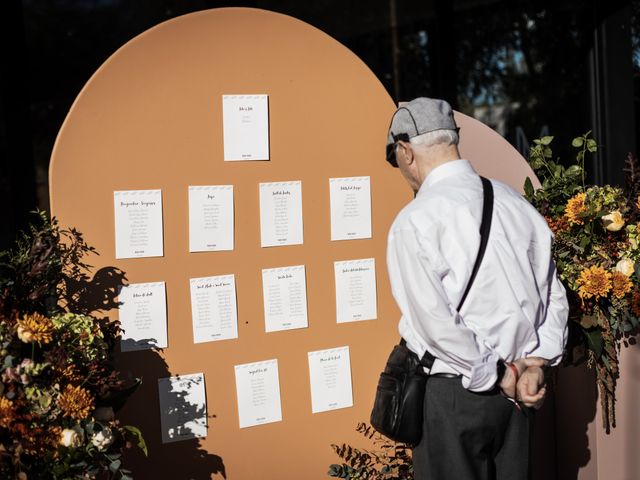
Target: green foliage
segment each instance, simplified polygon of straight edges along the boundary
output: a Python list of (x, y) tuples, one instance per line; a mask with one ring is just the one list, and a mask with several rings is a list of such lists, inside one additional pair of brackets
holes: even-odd
[(358, 449), (346, 444), (332, 445), (333, 450), (344, 462), (340, 464), (332, 464), (329, 469), (328, 476), (352, 480), (413, 480), (413, 466), (411, 456), (411, 450), (408, 445), (391, 441), (377, 432), (374, 428), (364, 423), (358, 423), (356, 430), (372, 443), (375, 449)]

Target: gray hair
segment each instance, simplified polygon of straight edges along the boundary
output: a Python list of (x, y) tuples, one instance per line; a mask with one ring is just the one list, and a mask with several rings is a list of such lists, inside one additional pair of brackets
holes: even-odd
[(458, 145), (459, 141), (459, 136), (457, 130), (445, 129), (440, 129), (434, 131), (425, 133), (411, 138), (409, 142), (413, 145), (421, 145), (428, 148), (438, 144)]

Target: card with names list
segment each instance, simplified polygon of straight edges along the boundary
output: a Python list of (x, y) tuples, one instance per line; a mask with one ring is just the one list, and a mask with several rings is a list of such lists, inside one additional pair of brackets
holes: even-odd
[(303, 244), (303, 225), (302, 202), (301, 181), (287, 181), (283, 182), (259, 183), (261, 242), (262, 247)]
[(234, 194), (233, 185), (219, 185), (215, 186), (189, 186), (189, 252), (229, 251), (234, 249)]
[(162, 197), (161, 190), (129, 190), (127, 191), (114, 191), (115, 246), (117, 259), (152, 257), (163, 257), (163, 236)]
[(330, 178), (331, 241), (371, 238), (371, 206), (370, 177), (365, 176), (361, 177)]
[(269, 116), (268, 95), (264, 94), (255, 95), (222, 95), (224, 156), (224, 161), (256, 161), (269, 160)]
[(235, 367), (236, 390), (238, 403), (239, 423), (240, 428), (245, 428), (270, 423), (282, 421), (282, 417), (280, 391), (278, 365), (277, 359), (273, 359), (259, 362), (237, 365)]
[(312, 413), (318, 413), (353, 406), (353, 397), (349, 346), (344, 346), (330, 349), (308, 352), (308, 357), (312, 404)]
[(200, 343), (238, 338), (237, 309), (235, 275), (226, 275), (195, 278), (190, 279), (190, 286), (193, 332), (194, 343)]
[(263, 296), (264, 302), (265, 332), (271, 332), (301, 328), (306, 328), (308, 324), (305, 265), (267, 269), (262, 269)]
[(207, 431), (207, 415), (205, 382), (203, 373), (192, 374), (158, 379), (159, 402), (161, 418), (162, 443), (168, 443), (206, 437)]
[(354, 260), (334, 262), (336, 295), (337, 323), (343, 323), (366, 320), (377, 319), (377, 302), (375, 268), (375, 258)]
[(123, 331), (121, 341), (121, 348), (123, 352), (167, 347), (167, 314), (165, 282), (155, 282), (153, 283), (140, 283), (130, 284), (122, 287), (118, 297), (119, 307), (119, 318)]

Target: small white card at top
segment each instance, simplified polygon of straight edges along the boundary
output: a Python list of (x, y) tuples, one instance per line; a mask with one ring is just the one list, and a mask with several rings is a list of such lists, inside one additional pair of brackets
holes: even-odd
[(262, 275), (265, 322), (265, 331), (270, 332), (308, 327), (306, 287), (305, 265), (268, 269), (262, 269)]
[(344, 323), (356, 321), (377, 319), (377, 303), (375, 269), (375, 259), (366, 259), (334, 262), (336, 293), (337, 323)]
[(205, 277), (190, 279), (190, 285), (193, 331), (194, 343), (199, 343), (238, 338), (237, 311), (235, 280), (234, 274), (229, 275)]
[(205, 382), (203, 373), (164, 378), (158, 378), (159, 399), (161, 418), (162, 442), (167, 443), (206, 437), (207, 431), (207, 416)]
[(240, 428), (244, 428), (269, 423), (277, 422), (282, 420), (278, 365), (277, 358), (266, 361), (235, 366), (235, 374)]
[(217, 186), (189, 186), (189, 252), (220, 251), (228, 251), (234, 249), (234, 218), (233, 185), (221, 185)]
[(308, 357), (312, 403), (312, 413), (316, 413), (343, 408), (353, 407), (353, 401), (351, 371), (349, 350), (347, 346), (337, 348), (308, 352)]
[(331, 241), (371, 238), (371, 208), (370, 177), (365, 176), (361, 177), (335, 178), (330, 178)]
[(224, 161), (242, 161), (269, 160), (269, 128), (268, 95), (262, 94), (258, 95), (222, 95), (223, 111), (223, 127)]
[(123, 331), (121, 341), (121, 352), (167, 347), (167, 319), (165, 285), (164, 281), (154, 283), (144, 283), (130, 284), (122, 287), (118, 298), (119, 304), (119, 318)]
[(151, 257), (163, 257), (163, 238), (162, 199), (161, 190), (131, 190), (127, 191), (114, 191), (116, 259)]
[(260, 183), (259, 187), (260, 195), (260, 209), (261, 243), (262, 247), (303, 244), (303, 227), (302, 204), (301, 181), (290, 181), (288, 182)]

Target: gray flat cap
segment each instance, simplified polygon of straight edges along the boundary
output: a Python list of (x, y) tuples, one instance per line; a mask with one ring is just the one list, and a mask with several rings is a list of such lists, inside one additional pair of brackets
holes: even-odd
[(413, 137), (430, 132), (443, 129), (457, 130), (457, 126), (453, 117), (453, 111), (449, 103), (443, 100), (419, 97), (399, 107), (394, 114), (389, 128), (387, 146), (393, 145), (396, 141), (401, 140), (407, 141)]

